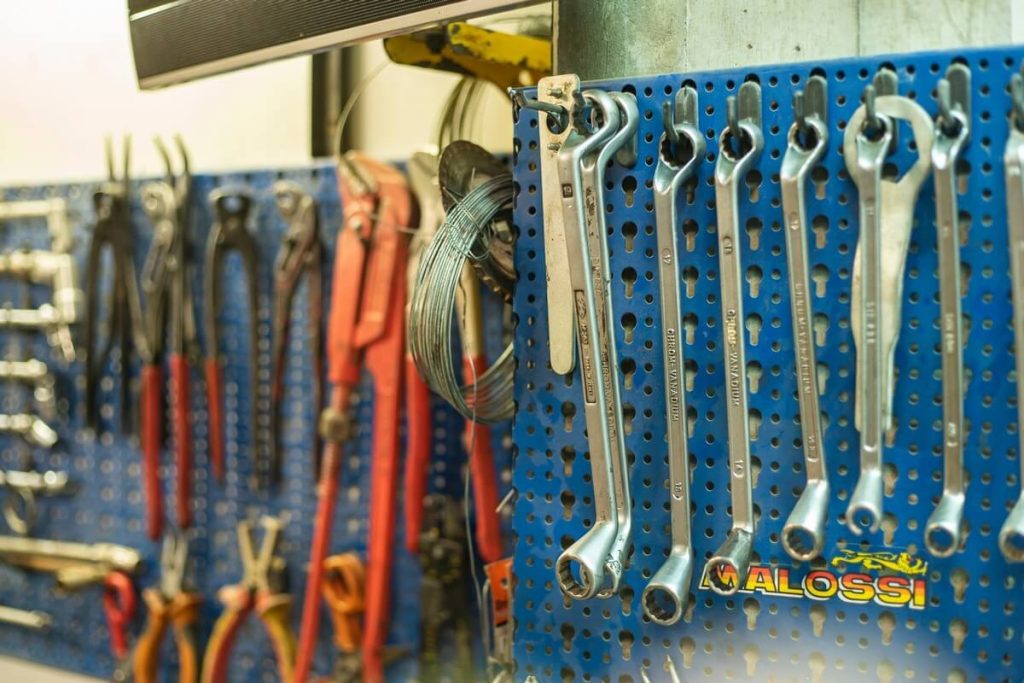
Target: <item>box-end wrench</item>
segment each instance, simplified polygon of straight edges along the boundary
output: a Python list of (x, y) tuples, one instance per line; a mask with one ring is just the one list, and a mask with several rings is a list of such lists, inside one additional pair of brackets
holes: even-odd
[(628, 458), (623, 429), (624, 422), (619, 379), (619, 360), (615, 335), (618, 324), (612, 305), (611, 274), (604, 206), (604, 173), (614, 156), (621, 165), (632, 166), (636, 158), (632, 150), (636, 145), (639, 114), (636, 98), (633, 94), (618, 92), (607, 93), (611, 103), (607, 102), (603, 91), (592, 90), (585, 93), (601, 117), (606, 119), (618, 114), (621, 125), (613, 137), (595, 153), (584, 156), (581, 162), (581, 173), (587, 248), (591, 276), (596, 297), (596, 311), (604, 316), (598, 320), (597, 337), (601, 357), (600, 374), (607, 398), (605, 419), (609, 427), (612, 446), (610, 451), (617, 523), (617, 535), (606, 565), (605, 578), (609, 580), (597, 594), (598, 598), (608, 598), (618, 593), (621, 576), (627, 566), (632, 535), (631, 501)]
[(576, 599), (592, 598), (605, 583), (605, 572), (618, 532), (617, 501), (612, 469), (613, 430), (619, 426), (605, 421), (610, 409), (608, 396), (601, 375), (603, 359), (598, 338), (598, 328), (605, 324), (604, 312), (596, 307), (604, 279), (598, 274), (591, 277), (587, 253), (587, 234), (583, 200), (581, 162), (585, 156), (594, 152), (607, 143), (619, 129), (620, 117), (616, 105), (602, 92), (601, 97), (610, 113), (589, 135), (576, 119), (576, 102), (569, 103), (573, 127), (557, 153), (559, 185), (557, 196), (561, 198), (566, 262), (553, 266), (567, 269), (575, 317), (575, 327), (592, 473), (595, 519), (590, 529), (560, 555), (556, 563), (556, 577), (563, 592)]
[(783, 528), (782, 543), (787, 553), (796, 560), (807, 561), (819, 556), (824, 545), (830, 488), (827, 475), (813, 334), (810, 279), (810, 263), (807, 244), (808, 234), (805, 190), (809, 173), (822, 158), (828, 145), (826, 80), (820, 76), (811, 76), (803, 90), (794, 97), (795, 120), (788, 133), (787, 149), (783, 159), (780, 176), (786, 241), (801, 429), (807, 483)]
[[(854, 262), (854, 274), (851, 297), (851, 322), (857, 352), (855, 423), (861, 435), (859, 480), (849, 500), (846, 521), (852, 532), (859, 534), (866, 528), (877, 532), (883, 513), (882, 455), (884, 433), (891, 425), (894, 354), (899, 331), (904, 270), (918, 191), (929, 171), (932, 140), (932, 119), (915, 101), (899, 96), (875, 96), (873, 86), (865, 88), (865, 104), (856, 110), (847, 126), (844, 138), (844, 158), (849, 174), (858, 188), (860, 235)], [(919, 158), (898, 181), (882, 181), (883, 163), (888, 153), (896, 119), (911, 123)]]
[(1015, 362), (1017, 385), (1018, 434), (1019, 440), (1018, 456), (1021, 468), (1020, 484), (1023, 490), (1000, 530), (998, 539), (1001, 552), (1007, 561), (1017, 563), (1024, 562), (1024, 456), (1024, 395), (1024, 78), (1019, 74), (1014, 74), (1011, 84), (1014, 109), (1010, 122), (1010, 130), (1003, 158), (1006, 193), (1014, 335), (1015, 339)]
[(719, 148), (715, 171), (715, 186), (722, 318), (724, 325), (723, 341), (732, 514), (732, 527), (725, 541), (708, 561), (706, 570), (712, 590), (722, 595), (734, 595), (745, 582), (752, 553), (755, 524), (752, 496), (752, 481), (744, 340), (744, 318), (742, 294), (743, 274), (740, 243), (739, 191), (745, 176), (758, 158), (763, 147), (761, 124), (761, 91), (758, 83), (746, 82), (740, 88), (739, 101), (732, 95), (727, 101), (727, 125), (719, 137)]
[(538, 107), (558, 108), (562, 115), (540, 115), (538, 123), (540, 147), (547, 291), (548, 329), (550, 363), (555, 372), (563, 375), (572, 372), (575, 362), (573, 291), (567, 267), (567, 232), (563, 217), (562, 181), (558, 169), (558, 155), (574, 130), (570, 121), (578, 105), (580, 78), (575, 73), (542, 78), (538, 84)]
[(669, 473), (671, 536), (671, 553), (643, 590), (642, 605), (645, 613), (655, 624), (670, 625), (676, 623), (682, 615), (689, 594), (694, 558), (691, 536), (689, 458), (687, 439), (687, 416), (684, 386), (684, 346), (681, 336), (683, 328), (680, 294), (681, 287), (679, 251), (677, 241), (678, 220), (677, 199), (680, 188), (694, 176), (704, 156), (705, 144), (698, 124), (698, 97), (695, 87), (685, 86), (677, 94), (674, 107), (668, 102), (664, 103), (664, 131), (659, 144), (660, 155), (654, 174), (654, 201), (659, 262), (659, 273), (666, 412), (666, 427)]
[(953, 64), (938, 87), (940, 114), (935, 126), (935, 137), (931, 152), (931, 160), (934, 171), (939, 274), (942, 386), (944, 487), (942, 497), (925, 525), (925, 544), (930, 553), (938, 557), (950, 557), (961, 545), (966, 486), (964, 468), (964, 411), (961, 306), (960, 249), (960, 235), (958, 215), (956, 164), (969, 139), (970, 70), (963, 64)]

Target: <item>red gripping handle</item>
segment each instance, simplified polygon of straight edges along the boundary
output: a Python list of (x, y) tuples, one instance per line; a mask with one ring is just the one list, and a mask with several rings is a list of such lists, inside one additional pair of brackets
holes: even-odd
[(404, 489), (405, 540), (408, 551), (413, 554), (418, 553), (423, 513), (423, 500), (426, 493), (429, 468), (432, 450), (432, 424), (430, 391), (420, 375), (411, 356), (406, 355), (405, 363), (406, 410), (407, 430), (406, 462), (404, 476)]
[(116, 659), (123, 660), (129, 656), (129, 648), (127, 634), (127, 626), (134, 617), (136, 609), (136, 601), (133, 582), (130, 577), (123, 573), (114, 571), (104, 579), (102, 603), (110, 634), (111, 650)]
[(191, 523), (191, 508), (190, 504), (192, 471), (192, 448), (189, 418), (189, 370), (186, 358), (180, 354), (171, 354), (170, 363), (173, 398), (172, 409), (175, 428), (177, 483), (176, 500), (178, 522), (181, 528), (188, 528)]
[(147, 534), (150, 539), (156, 540), (162, 535), (163, 515), (163, 501), (159, 473), (159, 468), (162, 437), (162, 401), (163, 369), (158, 363), (142, 367), (141, 388), (141, 400), (142, 404), (141, 425), (142, 466), (141, 473), (146, 510)]
[[(497, 476), (494, 463), (494, 456), (490, 429), (471, 420), (466, 421), (465, 445), (469, 458), (469, 468), (473, 487), (474, 509), (476, 521), (476, 539), (481, 557), (485, 563), (495, 562), (503, 557), (503, 548), (501, 522), (497, 509), (499, 502), (497, 488)], [(465, 378), (467, 382), (476, 381), (487, 370), (486, 361), (483, 357), (467, 357), (464, 363)]]
[(210, 457), (214, 477), (216, 481), (223, 483), (225, 474), (224, 434), (223, 413), (223, 400), (222, 377), (220, 365), (216, 356), (212, 356), (205, 359), (205, 371), (210, 432), (209, 436), (210, 448)]

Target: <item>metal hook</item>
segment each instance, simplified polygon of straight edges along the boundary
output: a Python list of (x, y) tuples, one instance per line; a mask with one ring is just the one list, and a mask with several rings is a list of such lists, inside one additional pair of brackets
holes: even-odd
[(738, 121), (737, 102), (735, 96), (731, 95), (727, 97), (726, 103), (727, 127), (732, 136), (738, 140), (742, 140), (742, 132), (739, 126)]
[(876, 103), (876, 90), (874, 85), (867, 85), (864, 90), (864, 102), (866, 113), (866, 121), (869, 127), (875, 129), (879, 128), (881, 124), (877, 114)]
[[(507, 91), (510, 96), (515, 106), (521, 109), (526, 108), (532, 109), (546, 113), (555, 119), (559, 130), (564, 130), (568, 124), (569, 116), (569, 111), (563, 106), (533, 99), (526, 98), (522, 91), (511, 88)], [(577, 105), (581, 110), (584, 105), (582, 98), (578, 91), (574, 91), (574, 96), (578, 98)]]
[(793, 96), (793, 104), (792, 104), (798, 130), (802, 132), (806, 130), (806, 118), (804, 98), (804, 94), (803, 90), (797, 90)]
[(676, 123), (674, 115), (674, 108), (670, 102), (664, 101), (662, 109), (662, 117), (665, 134), (667, 139), (672, 146), (678, 145), (679, 141), (679, 135), (676, 129)]

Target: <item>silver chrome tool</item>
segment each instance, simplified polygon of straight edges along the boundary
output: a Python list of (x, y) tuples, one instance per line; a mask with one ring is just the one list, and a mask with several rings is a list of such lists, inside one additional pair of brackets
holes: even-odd
[(58, 436), (55, 430), (38, 416), (27, 414), (0, 414), (0, 433), (9, 433), (19, 435), (30, 445), (46, 448), (51, 448), (58, 442)]
[[(639, 113), (635, 95), (611, 91), (608, 95), (620, 118), (620, 128), (611, 139), (595, 153), (584, 156), (581, 162), (582, 193), (578, 196), (583, 199), (587, 249), (597, 304), (598, 312), (604, 311), (596, 331), (601, 356), (600, 375), (609, 401), (606, 416), (613, 445), (611, 451), (612, 480), (615, 493), (615, 510), (618, 522), (616, 538), (606, 565), (606, 584), (596, 595), (600, 598), (609, 598), (618, 592), (621, 576), (627, 566), (632, 535), (632, 500), (629, 482), (629, 465), (624, 436), (624, 425), (619, 376), (619, 360), (615, 335), (618, 324), (612, 305), (611, 274), (605, 217), (604, 186), (604, 173), (614, 156), (620, 165), (630, 166), (634, 163)], [(587, 91), (593, 99), (596, 115), (606, 118), (612, 115), (600, 91)]]
[(63, 495), (74, 492), (67, 472), (49, 471), (42, 472), (28, 471), (0, 470), (0, 488), (6, 488), (11, 493), (5, 499), (2, 506), (3, 517), (12, 531), (20, 535), (27, 535), (38, 518), (37, 498)]
[(937, 89), (940, 113), (935, 125), (935, 135), (931, 153), (932, 165), (934, 169), (940, 310), (943, 431), (943, 494), (926, 524), (924, 540), (929, 552), (937, 557), (950, 557), (961, 547), (965, 494), (964, 449), (965, 437), (963, 370), (963, 342), (961, 312), (960, 236), (956, 165), (968, 141), (970, 129), (970, 71), (964, 64), (954, 64), (948, 70)]
[(680, 252), (677, 241), (680, 229), (677, 208), (679, 189), (694, 176), (704, 157), (705, 143), (698, 125), (698, 97), (695, 87), (685, 86), (676, 94), (675, 105), (664, 102), (664, 131), (659, 144), (660, 155), (654, 174), (654, 192), (661, 304), (662, 352), (664, 367), (667, 457), (669, 468), (671, 547), (669, 556), (648, 583), (642, 595), (643, 610), (653, 622), (664, 625), (675, 624), (682, 615), (689, 593), (694, 561), (691, 533), (689, 458), (687, 439), (687, 415), (684, 386), (684, 351), (681, 301)]
[(23, 220), (37, 218), (44, 218), (47, 222), (47, 226), (50, 236), (52, 249), (57, 252), (67, 253), (71, 251), (74, 245), (72, 226), (68, 216), (68, 208), (67, 201), (62, 198), (51, 198), (47, 199), (6, 202), (0, 202), (0, 222), (11, 220)]
[(1017, 389), (1018, 433), (1019, 443), (1018, 454), (1021, 470), (1019, 481), (1022, 489), (1017, 501), (999, 531), (999, 547), (1005, 559), (1009, 562), (1017, 563), (1024, 562), (1024, 456), (1024, 416), (1024, 78), (1019, 74), (1015, 74), (1011, 82), (1011, 93), (1014, 107), (1010, 119), (1010, 128), (1003, 159), (1006, 193), (1012, 292), (1015, 359)]
[(4, 605), (0, 605), (0, 622), (13, 625), (19, 626), (33, 630), (42, 631), (48, 630), (51, 626), (53, 621), (52, 616), (48, 613), (36, 610), (25, 610), (14, 608)]
[[(549, 348), (550, 360), (553, 371), (559, 374), (569, 374), (574, 369), (576, 349), (572, 288), (567, 267), (567, 234), (563, 216), (562, 180), (558, 168), (558, 155), (574, 131), (570, 117), (575, 115), (579, 102), (580, 80), (576, 73), (542, 78), (538, 84), (538, 107), (543, 107), (538, 123), (540, 143), (541, 177), (543, 204)], [(551, 114), (551, 108), (555, 108), (562, 114)]]
[[(847, 526), (859, 535), (865, 527), (874, 532), (878, 530), (883, 512), (882, 464), (884, 432), (891, 428), (891, 409), (894, 384), (894, 353), (899, 332), (904, 270), (918, 192), (929, 171), (933, 121), (917, 102), (901, 96), (876, 96), (873, 85), (865, 89), (865, 104), (856, 110), (847, 126), (844, 138), (844, 158), (849, 174), (858, 188), (860, 235), (855, 259), (851, 301), (851, 324), (857, 352), (855, 422), (861, 437), (859, 479), (847, 507)], [(889, 151), (897, 119), (910, 123), (919, 157), (899, 180), (882, 180), (883, 163)]]
[[(566, 260), (558, 267), (567, 269), (573, 308), (590, 457), (595, 513), (594, 523), (587, 532), (561, 554), (556, 563), (556, 576), (562, 591), (576, 599), (592, 598), (604, 587), (606, 570), (621, 572), (622, 558), (610, 557), (618, 534), (618, 503), (613, 472), (614, 448), (619, 448), (623, 440), (616, 414), (621, 415), (621, 408), (612, 404), (603, 377), (603, 368), (607, 361), (602, 352), (599, 329), (606, 324), (604, 286), (600, 259), (596, 264), (590, 262), (585, 211), (583, 199), (581, 161), (609, 142), (621, 126), (618, 106), (605, 93), (593, 94), (607, 114), (591, 131), (586, 131), (575, 101), (568, 102), (571, 130), (557, 152), (559, 186), (555, 191), (561, 202)], [(599, 271), (591, 272), (595, 264)]]
[(727, 125), (720, 134), (718, 155), (715, 170), (715, 188), (723, 334), (723, 342), (732, 514), (732, 526), (727, 538), (708, 561), (705, 569), (712, 589), (722, 595), (734, 595), (745, 582), (751, 558), (755, 523), (752, 495), (752, 480), (744, 334), (745, 320), (742, 295), (743, 274), (740, 240), (739, 192), (746, 175), (759, 156), (763, 146), (761, 123), (761, 88), (756, 82), (744, 82), (737, 95), (727, 99)]
[(824, 546), (830, 488), (827, 475), (813, 334), (812, 293), (810, 279), (811, 267), (807, 243), (809, 234), (805, 190), (809, 174), (822, 158), (828, 146), (827, 109), (827, 87), (824, 77), (812, 76), (806, 82), (805, 89), (794, 96), (795, 121), (789, 129), (787, 147), (782, 163), (780, 178), (786, 242), (801, 430), (807, 483), (783, 528), (782, 543), (787, 553), (796, 560), (806, 561), (818, 556)]
[(35, 571), (53, 573), (60, 588), (71, 589), (102, 581), (110, 572), (137, 573), (142, 562), (140, 553), (133, 548), (112, 543), (97, 543), (93, 544), (11, 536), (0, 536), (0, 561), (15, 566)]
[(30, 385), (33, 389), (33, 396), (42, 417), (50, 419), (56, 416), (55, 378), (44, 362), (35, 359), (20, 361), (12, 361), (0, 360), (0, 381), (18, 382)]

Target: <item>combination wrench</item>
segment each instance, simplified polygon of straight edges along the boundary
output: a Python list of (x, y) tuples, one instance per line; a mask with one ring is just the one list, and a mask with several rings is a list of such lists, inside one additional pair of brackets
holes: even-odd
[(793, 98), (796, 120), (790, 128), (780, 175), (786, 241), (802, 441), (807, 483), (783, 528), (782, 543), (787, 553), (796, 560), (807, 561), (819, 556), (824, 546), (830, 488), (827, 476), (813, 335), (813, 316), (811, 307), (810, 266), (807, 243), (808, 235), (805, 188), (808, 175), (822, 158), (828, 145), (828, 129), (826, 125), (827, 97), (826, 80), (820, 76), (811, 76), (804, 89)]
[(676, 623), (682, 615), (692, 577), (694, 555), (691, 535), (689, 458), (687, 440), (687, 416), (684, 387), (684, 346), (681, 336), (683, 328), (680, 294), (681, 287), (679, 250), (677, 243), (678, 216), (677, 199), (680, 188), (693, 177), (704, 156), (705, 144), (698, 126), (698, 98), (696, 89), (686, 85), (678, 92), (674, 107), (666, 101), (664, 105), (664, 131), (659, 144), (660, 153), (654, 176), (654, 201), (658, 252), (666, 413), (666, 428), (670, 486), (671, 547), (669, 556), (647, 585), (642, 595), (643, 610), (654, 623), (669, 625)]
[(746, 82), (740, 88), (738, 105), (736, 97), (730, 96), (727, 101), (728, 124), (719, 137), (719, 148), (715, 171), (715, 195), (719, 252), (719, 274), (721, 285), (721, 307), (724, 335), (725, 380), (732, 515), (732, 527), (725, 541), (707, 562), (706, 570), (712, 590), (721, 595), (734, 595), (745, 582), (751, 558), (755, 523), (752, 495), (752, 480), (744, 334), (744, 318), (742, 292), (743, 273), (740, 243), (739, 191), (746, 174), (758, 158), (763, 147), (761, 124), (761, 91), (758, 83)]
[(563, 592), (576, 599), (587, 599), (595, 596), (605, 583), (606, 568), (612, 572), (621, 571), (621, 559), (611, 556), (618, 533), (618, 501), (613, 472), (614, 450), (625, 446), (620, 426), (621, 407), (614, 406), (602, 376), (602, 368), (606, 362), (600, 340), (600, 328), (606, 325), (604, 279), (600, 261), (596, 273), (590, 270), (587, 228), (583, 198), (581, 161), (610, 141), (620, 127), (620, 117), (617, 105), (606, 94), (590, 91), (594, 100), (603, 104), (606, 115), (589, 133), (581, 119), (583, 113), (571, 99), (567, 104), (572, 128), (557, 152), (558, 175), (560, 183), (557, 196), (561, 197), (566, 261), (562, 267), (567, 268), (572, 297), (591, 467), (595, 512), (595, 519), (590, 529), (560, 555), (556, 563), (556, 577)]
[[(1009, 134), (1003, 158), (1006, 192), (1013, 317), (1017, 396), (1019, 454), (1024, 454), (1024, 369), (1024, 78), (1015, 73), (1011, 82), (1014, 111), (1011, 117)], [(1024, 561), (1024, 457), (1018, 456), (1021, 468), (1021, 494), (1001, 528), (998, 539), (1001, 552), (1008, 562), (1019, 563)]]
[[(865, 88), (865, 103), (856, 110), (848, 123), (844, 137), (844, 158), (848, 172), (858, 188), (860, 234), (854, 262), (851, 298), (851, 323), (857, 353), (855, 423), (860, 432), (860, 472), (857, 484), (849, 500), (846, 516), (847, 526), (858, 535), (867, 527), (872, 533), (879, 529), (883, 513), (883, 484), (882, 469), (884, 432), (891, 428), (894, 353), (899, 332), (904, 270), (918, 192), (930, 169), (930, 154), (933, 136), (931, 118), (917, 102), (897, 95), (876, 96), (872, 85)], [(890, 148), (897, 120), (910, 122), (919, 157), (899, 181), (882, 180), (883, 165)]]
[(938, 557), (950, 557), (961, 545), (966, 486), (964, 468), (964, 411), (961, 307), (960, 248), (959, 216), (955, 167), (967, 143), (969, 136), (970, 71), (964, 64), (953, 64), (938, 87), (940, 114), (936, 123), (931, 159), (934, 168), (940, 309), (943, 432), (943, 494), (925, 526), (925, 544), (930, 553)]

